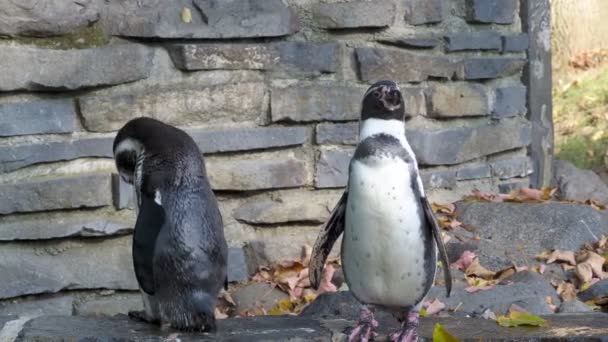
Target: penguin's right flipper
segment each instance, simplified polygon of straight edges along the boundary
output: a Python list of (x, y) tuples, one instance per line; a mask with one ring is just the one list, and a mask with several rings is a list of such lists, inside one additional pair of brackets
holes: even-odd
[(321, 281), (324, 265), (327, 258), (330, 253), (335, 242), (344, 230), (346, 206), (347, 202), (348, 192), (345, 191), (339, 201), (332, 213), (330, 218), (321, 230), (318, 236), (313, 249), (309, 265), (309, 278), (313, 288), (318, 289)]
[(154, 249), (158, 235), (165, 221), (165, 216), (164, 209), (151, 198), (147, 194), (143, 193), (141, 197), (141, 204), (133, 236), (133, 258), (136, 277), (141, 288), (146, 294), (153, 295), (155, 292), (153, 267)]

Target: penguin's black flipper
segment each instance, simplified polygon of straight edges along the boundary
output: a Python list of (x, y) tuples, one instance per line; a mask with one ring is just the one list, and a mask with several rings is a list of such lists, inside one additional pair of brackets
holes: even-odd
[(441, 236), (441, 230), (433, 212), (430, 204), (426, 196), (420, 196), (420, 200), (425, 213), (426, 218), (430, 225), (432, 230), (432, 234), (434, 238), (439, 251), (441, 261), (444, 274), (445, 283), (447, 295), (448, 298), (451, 292), (452, 286), (452, 280), (451, 273), (449, 267), (449, 261), (446, 249)]
[(348, 191), (345, 191), (334, 209), (328, 222), (323, 226), (315, 243), (312, 253), (309, 265), (309, 277), (311, 284), (314, 289), (318, 289), (321, 281), (324, 265), (327, 258), (330, 253), (335, 242), (344, 230), (345, 220), (346, 204), (348, 195)]
[(154, 280), (153, 267), (154, 249), (158, 235), (165, 221), (165, 214), (163, 208), (145, 193), (141, 197), (141, 204), (134, 231), (133, 238), (133, 257), (135, 273), (139, 284), (143, 291), (149, 295), (154, 295), (155, 291)]

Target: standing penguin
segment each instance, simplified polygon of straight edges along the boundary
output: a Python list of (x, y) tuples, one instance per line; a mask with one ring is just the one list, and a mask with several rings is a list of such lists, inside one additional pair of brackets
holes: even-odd
[(130, 121), (118, 132), (113, 145), (114, 158), (121, 177), (135, 188), (138, 214), (133, 237), (133, 259), (135, 272), (144, 300), (144, 311), (130, 312), (130, 317), (162, 325), (167, 324), (176, 329), (190, 331), (214, 331), (216, 327), (214, 312), (218, 293), (226, 283), (227, 269), (227, 246), (224, 235), (222, 220), (218, 205), (207, 178), (202, 154), (191, 137), (183, 131), (153, 119), (141, 117)]
[(402, 330), (391, 337), (393, 341), (406, 342), (417, 340), (418, 313), (422, 302), (434, 282), (438, 247), (443, 265), (448, 297), (451, 290), (451, 278), (448, 266), (447, 254), (440, 235), (440, 230), (424, 192), (415, 156), (406, 139), (404, 123), (406, 119), (402, 95), (397, 85), (391, 81), (381, 81), (372, 85), (364, 95), (360, 125), (359, 142), (349, 166), (349, 177), (347, 188), (317, 239), (314, 247), (310, 264), (310, 279), (313, 287), (318, 288), (325, 261), (338, 237), (344, 232), (341, 253), (344, 276), (351, 292), (364, 306), (358, 323), (349, 336), (349, 341), (368, 341), (374, 334), (374, 328), (378, 325), (367, 305), (378, 306), (391, 310), (403, 323)]

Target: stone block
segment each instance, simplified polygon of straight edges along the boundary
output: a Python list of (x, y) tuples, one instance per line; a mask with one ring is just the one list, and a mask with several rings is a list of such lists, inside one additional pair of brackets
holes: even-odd
[(521, 33), (523, 34), (504, 36), (502, 38), (502, 42), (503, 46), (502, 48), (502, 52), (523, 52), (527, 50), (529, 46), (529, 37), (527, 33)]
[(176, 88), (156, 90), (144, 93), (129, 93), (110, 95), (92, 95), (81, 97), (79, 103), (85, 128), (90, 131), (103, 132), (115, 131), (119, 129), (130, 119), (143, 116), (152, 117), (173, 125), (188, 125), (213, 122), (251, 121), (259, 118), (267, 109), (264, 84), (256, 82), (244, 82), (246, 83), (225, 84), (193, 88), (175, 89)]
[(424, 130), (406, 128), (406, 136), (420, 164), (425, 165), (452, 165), (475, 159), (480, 157), (529, 145), (531, 140), (531, 126), (527, 121), (517, 120), (515, 121), (502, 121), (498, 123), (492, 123), (474, 127), (455, 127), (442, 129)]
[(45, 100), (40, 100), (24, 102), (12, 102), (0, 104), (0, 117), (2, 117), (0, 124), (0, 137), (35, 134), (64, 133), (70, 133), (74, 131), (76, 114), (74, 102), (68, 99), (49, 99)]
[(102, 8), (101, 20), (104, 27), (110, 34), (120, 36), (154, 38), (193, 38), (216, 39), (239, 38), (273, 37), (288, 35), (299, 31), (300, 27), (297, 15), (281, 0), (239, 0), (235, 1), (213, 0), (178, 0), (169, 2), (161, 1), (150, 1), (143, 3), (133, 3), (129, 1), (120, 1), (106, 2)]
[(172, 59), (177, 67), (183, 70), (212, 70), (221, 69), (226, 70), (245, 69), (275, 71), (283, 71), (291, 73), (304, 74), (335, 73), (338, 67), (339, 57), (338, 50), (339, 44), (333, 43), (282, 42), (267, 44), (236, 44), (232, 43), (228, 44), (211, 43), (203, 44), (183, 44), (172, 46), (170, 50)]
[(74, 298), (69, 295), (58, 295), (60, 296), (42, 298), (26, 299), (18, 299), (5, 302), (0, 304), (0, 315), (30, 316), (51, 315), (59, 315), (68, 316), (72, 315), (73, 310)]
[(309, 130), (305, 127), (285, 127), (223, 128), (201, 129), (185, 129), (192, 137), (203, 153), (212, 153), (267, 149), (300, 145), (309, 141)]
[(456, 179), (460, 181), (465, 180), (472, 180), (477, 179), (488, 178), (492, 176), (492, 171), (489, 165), (472, 165), (460, 168), (456, 171)]
[(35, 179), (16, 184), (6, 183), (0, 185), (0, 191), (3, 195), (0, 201), (0, 215), (21, 212), (28, 212), (58, 209), (71, 209), (83, 207), (99, 207), (113, 204), (110, 185), (110, 175), (98, 174), (81, 174), (83, 175)]
[(479, 116), (483, 116), (489, 114), (489, 91), (484, 85), (472, 83), (451, 83), (447, 84), (438, 84), (429, 90), (428, 105), (428, 116), (437, 118), (452, 117)]
[(520, 179), (516, 180), (513, 180), (508, 182), (500, 183), (498, 185), (498, 192), (501, 194), (508, 194), (514, 191), (519, 191), (521, 188), (530, 186), (530, 182), (528, 179), (518, 180)]
[(5, 146), (0, 147), (0, 171), (5, 172), (16, 170), (34, 164), (58, 161), (70, 160), (87, 157), (112, 157), (112, 147), (113, 137), (109, 136), (84, 136), (73, 138), (69, 140), (44, 142), (40, 141), (29, 143)]
[(210, 182), (214, 190), (237, 191), (256, 190), (286, 188), (299, 187), (309, 185), (311, 176), (305, 160), (291, 156), (260, 158), (253, 159), (221, 158), (207, 159), (207, 170)]
[(497, 177), (502, 180), (518, 177), (522, 178), (527, 176), (531, 174), (533, 170), (531, 160), (527, 157), (516, 157), (516, 158), (496, 160), (490, 163), (490, 168), (491, 166), (493, 176)]
[(373, 28), (390, 26), (394, 21), (396, 10), (394, 2), (385, 0), (373, 0), (371, 1), (358, 1), (331, 3), (319, 3), (314, 5), (312, 10), (314, 20), (318, 27), (329, 29), (364, 28)]
[(355, 145), (358, 143), (359, 125), (356, 121), (353, 123), (321, 123), (317, 125), (315, 142), (318, 144), (332, 144), (351, 145)]
[(456, 185), (456, 170), (421, 170), (420, 175), (425, 189), (437, 189), (441, 188), (450, 189), (454, 188)]
[(360, 74), (363, 81), (369, 82), (373, 82), (384, 79), (391, 79), (400, 82), (421, 82), (433, 78), (452, 79), (456, 74), (460, 72), (462, 63), (458, 60), (454, 58), (434, 56), (424, 56), (405, 51), (377, 48), (369, 48), (365, 47), (355, 49)]
[(247, 266), (245, 254), (243, 248), (237, 247), (230, 247), (228, 250), (228, 267), (227, 265), (228, 275), (227, 273), (228, 282), (236, 282), (247, 281), (249, 274)]
[(464, 59), (463, 78), (469, 80), (489, 79), (503, 77), (513, 75), (521, 71), (526, 62), (524, 59), (519, 58), (497, 57), (473, 57)]
[(71, 32), (79, 28), (83, 28), (98, 20), (99, 16), (99, 11), (98, 2), (94, 0), (86, 0), (82, 1), (72, 0), (67, 1), (61, 0), (49, 0), (44, 2), (26, 3), (11, 1), (4, 1), (0, 2), (0, 15), (3, 19), (0, 23), (0, 35), (17, 36), (28, 36), (45, 37), (63, 35)]
[(142, 295), (139, 293), (126, 293), (123, 292), (109, 296), (106, 296), (95, 299), (85, 301), (79, 304), (75, 309), (75, 315), (84, 316), (94, 316), (98, 317), (111, 316), (122, 314), (127, 315), (129, 311), (136, 311), (143, 310), (143, 304)]
[(119, 174), (112, 174), (112, 185), (113, 203), (116, 209), (120, 210), (123, 209), (135, 209), (135, 190), (133, 185), (127, 183), (121, 178)]
[(404, 37), (406, 38), (387, 39), (383, 39), (379, 40), (379, 42), (400, 47), (415, 49), (430, 49), (434, 48), (438, 46), (440, 42), (438, 38), (432, 37)]
[(498, 118), (511, 117), (525, 114), (527, 111), (527, 88), (524, 86), (509, 86), (496, 89), (496, 97), (492, 116)]
[(470, 50), (500, 50), (502, 46), (502, 42), (500, 34), (498, 32), (490, 31), (485, 32), (469, 33), (456, 33), (450, 34), (445, 37), (447, 45), (446, 47), (448, 52)]
[(53, 242), (37, 243), (5, 243), (0, 251), (5, 282), (0, 283), (0, 298), (8, 298), (32, 294), (47, 293), (53, 293), (63, 290), (88, 289), (96, 289), (100, 288), (126, 290), (137, 290), (138, 286), (132, 264), (131, 247), (131, 237), (121, 237), (115, 239)]
[(411, 25), (419, 25), (437, 23), (442, 21), (443, 17), (443, 0), (402, 0), (405, 8), (405, 22)]
[(86, 210), (84, 211), (60, 211), (36, 213), (25, 215), (10, 215), (0, 216), (0, 241), (53, 239), (71, 237), (103, 237), (127, 234), (132, 231), (135, 221), (135, 214), (130, 211), (117, 212), (105, 210)]
[(15, 45), (8, 45), (0, 47), (0, 72), (3, 76), (0, 80), (0, 91), (29, 90), (73, 90), (81, 88), (108, 85), (112, 85), (144, 79), (148, 77), (152, 63), (153, 50), (139, 44), (125, 43), (96, 48), (84, 49), (58, 50), (38, 48)]
[(488, 24), (492, 23), (501, 24), (511, 24), (515, 21), (516, 12), (518, 8), (518, 0), (466, 0), (466, 4), (467, 20), (471, 22)]
[(315, 179), (315, 186), (318, 188), (334, 188), (347, 186), (346, 185), (348, 178), (348, 167), (354, 153), (354, 149), (350, 148), (351, 149), (322, 149), (317, 161)]
[(296, 85), (285, 88), (273, 87), (271, 90), (271, 111), (272, 121), (282, 121), (305, 122), (326, 120), (333, 121), (340, 121), (357, 120), (360, 116), (362, 97), (366, 88), (348, 85), (326, 84), (313, 84), (311, 85)]

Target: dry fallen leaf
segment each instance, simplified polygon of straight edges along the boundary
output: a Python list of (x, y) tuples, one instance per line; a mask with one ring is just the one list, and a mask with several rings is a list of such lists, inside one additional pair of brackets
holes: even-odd
[(453, 263), (452, 263), (451, 267), (454, 267), (462, 271), (465, 271), (469, 266), (472, 262), (475, 257), (476, 257), (475, 253), (472, 252), (467, 250), (463, 252), (459, 259)]
[(553, 297), (551, 296), (546, 296), (545, 299), (546, 303), (550, 309), (554, 312), (557, 312), (558, 308), (553, 302)]
[(451, 203), (445, 204), (432, 203), (432, 208), (433, 212), (437, 213), (446, 214), (450, 215), (454, 213), (456, 208), (454, 204)]
[[(582, 255), (580, 259), (583, 264), (588, 264), (590, 269), (592, 270), (593, 275), (594, 275), (601, 279), (605, 279), (608, 278), (608, 273), (603, 271), (603, 266), (607, 260), (601, 256), (594, 252), (588, 251)], [(582, 281), (584, 282), (588, 280)]]
[(585, 262), (576, 266), (575, 271), (576, 276), (577, 276), (582, 283), (588, 282), (592, 280), (593, 276), (593, 272), (592, 267), (589, 263)]
[(427, 301), (423, 304), (426, 310), (426, 314), (429, 315), (433, 315), (438, 313), (442, 310), (447, 306), (436, 298), (435, 298), (431, 301)]
[(561, 262), (565, 262), (573, 266), (577, 264), (575, 259), (575, 255), (573, 251), (553, 250), (555, 251), (552, 251), (548, 258), (546, 262), (548, 264), (550, 264), (557, 261)]
[(465, 274), (468, 276), (475, 276), (490, 280), (494, 278), (496, 272), (491, 271), (480, 265), (479, 260), (476, 256), (465, 270)]
[(540, 317), (533, 315), (516, 311), (511, 311), (508, 316), (499, 316), (497, 319), (499, 325), (506, 327), (529, 326), (545, 327), (548, 326), (547, 321)]
[(575, 286), (571, 283), (563, 281), (557, 286), (556, 293), (557, 291), (557, 293), (563, 301), (569, 301), (574, 300), (577, 298)]

